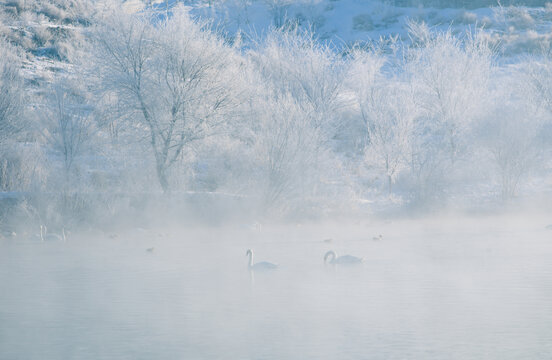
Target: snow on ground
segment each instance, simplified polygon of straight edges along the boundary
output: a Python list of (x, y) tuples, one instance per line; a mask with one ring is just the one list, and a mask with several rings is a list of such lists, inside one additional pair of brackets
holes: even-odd
[[(498, 6), (474, 9), (417, 7), (401, 7), (390, 5), (386, 2), (354, 0), (306, 0), (293, 2), (241, 1), (214, 2), (210, 6), (205, 3), (188, 5), (191, 13), (199, 17), (214, 20), (216, 24), (232, 34), (238, 31), (253, 36), (261, 35), (268, 31), (270, 27), (287, 23), (296, 24), (314, 31), (320, 39), (332, 41), (335, 45), (344, 45), (356, 42), (377, 41), (380, 37), (397, 36), (403, 40), (408, 40), (407, 26), (410, 21), (424, 22), (433, 30), (452, 30), (455, 34), (481, 27), (491, 40), (504, 46), (505, 54), (515, 54), (536, 48), (551, 39), (552, 23), (552, 6), (548, 5), (540, 7), (502, 7)], [(280, 3), (280, 9), (276, 6), (270, 7), (269, 3)], [(165, 2), (159, 1), (162, 9), (166, 6)]]

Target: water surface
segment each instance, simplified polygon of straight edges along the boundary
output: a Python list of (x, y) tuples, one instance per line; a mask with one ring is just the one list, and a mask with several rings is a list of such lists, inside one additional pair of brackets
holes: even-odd
[[(74, 234), (67, 243), (46, 243), (18, 240), (0, 241), (0, 359), (429, 359), (547, 359), (552, 351), (552, 231), (546, 229), (544, 219), (529, 222), (495, 218), (488, 221), (469, 219), (375, 223), (367, 222), (318, 225), (263, 226), (261, 230), (243, 227), (163, 230), (129, 231), (117, 236)], [(361, 266), (325, 266), (321, 258), (330, 248), (341, 254), (349, 253), (367, 259)], [(256, 261), (267, 260), (279, 263), (278, 271), (252, 274), (247, 270), (246, 248), (254, 248)], [(384, 234), (381, 241), (372, 240), (379, 233)]]

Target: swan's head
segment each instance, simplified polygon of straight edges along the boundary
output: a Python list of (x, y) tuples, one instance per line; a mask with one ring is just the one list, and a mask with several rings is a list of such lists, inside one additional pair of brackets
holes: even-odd
[(252, 250), (250, 249), (249, 248), (246, 252), (246, 256), (251, 256), (252, 254)]
[(326, 263), (331, 256), (332, 260), (336, 258), (336, 253), (333, 251), (331, 250), (327, 252), (326, 253), (324, 256), (324, 262)]

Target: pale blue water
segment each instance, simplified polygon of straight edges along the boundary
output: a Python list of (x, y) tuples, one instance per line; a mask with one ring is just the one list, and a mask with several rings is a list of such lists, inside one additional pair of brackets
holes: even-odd
[[(179, 235), (175, 232), (168, 238), (149, 240), (143, 235), (120, 235), (118, 239), (73, 237), (68, 243), (41, 243), (6, 241), (0, 243), (0, 359), (401, 359), (549, 359), (552, 351), (552, 232), (532, 225), (511, 228), (460, 226), (448, 230), (434, 224), (427, 227), (413, 223), (405, 225), (363, 226), (265, 228), (261, 232), (209, 229)], [(322, 255), (329, 249), (364, 257), (368, 262), (358, 267), (323, 266)], [(246, 267), (245, 250), (250, 247), (256, 251), (256, 261), (268, 260), (280, 263), (281, 269), (251, 276)], [(376, 231), (385, 233), (383, 241), (372, 241)], [(144, 250), (155, 245), (153, 254)], [(333, 243), (321, 242), (329, 236)]]

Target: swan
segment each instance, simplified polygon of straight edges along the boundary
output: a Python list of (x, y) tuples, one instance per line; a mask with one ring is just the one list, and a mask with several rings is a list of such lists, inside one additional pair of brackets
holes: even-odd
[(358, 264), (362, 263), (364, 259), (363, 258), (359, 258), (351, 255), (346, 255), (340, 256), (338, 257), (334, 251), (330, 250), (324, 255), (324, 261), (325, 263), (329, 262), (331, 264)]
[(270, 270), (278, 268), (278, 266), (279, 265), (268, 262), (262, 261), (264, 262), (260, 262), (253, 264), (253, 251), (249, 248), (246, 253), (246, 256), (249, 256), (248, 268), (251, 270)]
[(53, 233), (48, 234), (47, 231), (47, 227), (42, 225), (40, 227), (40, 235), (41, 241), (61, 241), (65, 242), (66, 241), (66, 237), (65, 232), (63, 227), (62, 229), (62, 234), (61, 236), (57, 234)]

